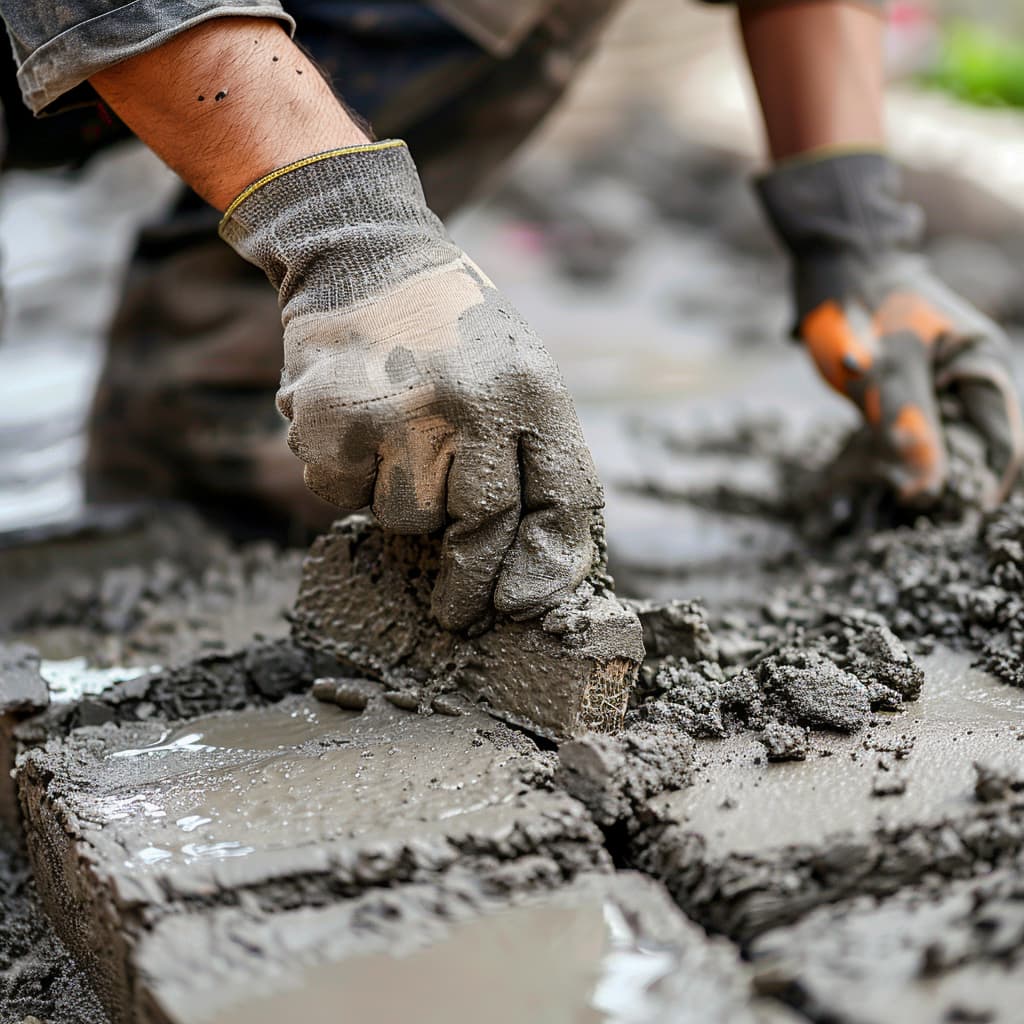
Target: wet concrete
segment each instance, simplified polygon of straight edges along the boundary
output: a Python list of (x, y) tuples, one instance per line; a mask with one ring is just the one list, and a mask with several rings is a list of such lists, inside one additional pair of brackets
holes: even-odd
[(467, 879), (444, 888), (413, 885), (320, 910), (297, 910), (270, 918), (235, 909), (166, 919), (144, 941), (137, 957), (143, 979), (138, 1021), (183, 1024), (277, 1021), (287, 1016), (314, 1023), (338, 1020), (339, 1006), (351, 1020), (450, 1022), (517, 1022), (613, 1021), (623, 1024), (683, 1022), (750, 1024), (763, 1019), (751, 999), (749, 973), (728, 943), (709, 943), (703, 933), (680, 914), (662, 888), (644, 877), (623, 872), (614, 876), (586, 875), (552, 892), (488, 898)]
[[(1018, 690), (972, 664), (967, 652), (903, 645), (883, 623), (907, 624), (880, 601), (887, 566), (915, 567), (895, 578), (921, 600), (954, 584), (941, 568), (958, 561), (975, 580), (989, 564), (1012, 601), (1006, 558), (989, 560), (991, 524), (893, 531), (851, 540), (848, 562), (809, 561), (775, 570), (776, 591), (752, 595), (731, 614), (709, 613), (696, 601), (637, 606), (648, 652), (621, 737), (582, 735), (555, 754), (461, 702), (457, 718), (436, 712), (433, 699), (454, 697), (414, 677), (373, 683), (284, 639), (256, 641), (232, 653), (214, 652), (105, 687), (116, 674), (51, 680), (51, 687), (99, 691), (60, 701), (18, 731), (29, 751), (21, 772), (39, 882), (69, 946), (120, 1019), (190, 1019), (176, 1008), (188, 985), (159, 989), (169, 960), (140, 961), (150, 939), (211, 920), (230, 922), (241, 976), (269, 960), (245, 959), (247, 937), (287, 926), (287, 947), (303, 948), (319, 907), (342, 914), (383, 888), (425, 885), (436, 902), (455, 886), (474, 909), (556, 890), (582, 872), (636, 865), (662, 882), (689, 917), (751, 949), (756, 938), (867, 893), (883, 901), (917, 886), (923, 874), (955, 882), (1013, 862), (1024, 845), (1024, 798), (1015, 764), (1024, 716)], [(304, 953), (274, 975), (281, 991), (335, 992), (336, 975), (362, 996), (357, 968), (334, 971)], [(942, 620), (960, 647), (980, 649), (995, 631), (960, 613)], [(843, 1010), (822, 994), (814, 1005), (758, 975), (763, 989), (822, 1021)], [(350, 711), (298, 696), (318, 684)], [(929, 623), (918, 616), (906, 633), (916, 642), (928, 636)], [(464, 944), (489, 951), (489, 933), (483, 925)], [(424, 949), (426, 971), (441, 970), (445, 954)], [(369, 971), (392, 967), (384, 941)], [(464, 948), (447, 933), (428, 948)], [(366, 908), (359, 927), (387, 928)], [(580, 945), (589, 940), (570, 923), (564, 929)], [(779, 750), (804, 760), (769, 763)]]
[(0, 587), (0, 638), (11, 636), (35, 646), (46, 660), (63, 661), (86, 657), (90, 668), (172, 666), (204, 653), (233, 651), (258, 635), (270, 638), (288, 635), (287, 613), (295, 599), (303, 552), (282, 550), (265, 542), (236, 545), (204, 523), (192, 511), (174, 506), (155, 506), (149, 509), (114, 511), (102, 521), (63, 535), (0, 548), (0, 579), (18, 581), (18, 585)]
[(469, 637), (442, 631), (430, 611), (430, 599), (438, 573), (440, 541), (435, 538), (387, 536), (365, 516), (343, 519), (314, 544), (306, 561), (293, 617), (295, 638), (301, 645), (330, 654), (355, 672), (388, 681), (396, 689), (459, 690), (486, 704), (498, 716), (551, 738), (564, 738), (591, 731), (614, 732), (622, 725), (629, 694), (644, 654), (640, 625), (635, 613), (616, 598), (607, 577), (596, 571), (569, 600), (536, 621), (516, 622), (499, 616)]
[(868, 608), (882, 615), (892, 630), (905, 640), (923, 638), (978, 652), (988, 670), (1010, 685), (1024, 687), (1024, 500), (1019, 493), (998, 510), (987, 515), (969, 514), (957, 521), (936, 524), (924, 518), (900, 529), (880, 530), (868, 540), (863, 534), (838, 543), (828, 558), (810, 565), (774, 598), (779, 608), (807, 606), (809, 593), (817, 593), (821, 612), (844, 604)]
[(613, 736), (592, 733), (560, 744), (556, 782), (586, 806), (596, 823), (605, 830), (611, 845), (621, 834), (635, 834), (644, 824), (656, 820), (650, 813), (649, 803), (653, 798), (683, 789), (691, 783), (695, 744), (684, 732), (666, 725), (639, 723)]
[(10, 835), (0, 832), (0, 1020), (5, 1024), (19, 1024), (31, 1016), (45, 1022), (66, 1022), (70, 1024), (107, 1024), (107, 1019), (86, 978), (67, 950), (52, 932), (39, 901), (28, 864)]
[(45, 681), (40, 673), (40, 660), (35, 649), (22, 644), (6, 645), (0, 643), (0, 824), (14, 833), (18, 826), (18, 818), (15, 789), (11, 773), (14, 767), (15, 746), (13, 733), (20, 720), (26, 716), (44, 710), (49, 702), (49, 692)]
[(36, 651), (25, 644), (0, 645), (0, 715), (35, 713), (45, 708), (49, 702), (49, 690), (40, 672), (40, 660)]
[[(0, 884), (17, 890), (36, 960), (0, 962), (0, 992), (21, 992), (13, 1010), (59, 1024), (93, 1019), (57, 993), (91, 979), (126, 1020), (192, 1020), (209, 1012), (250, 1019), (366, 1004), (366, 1018), (386, 999), (459, 968), (458, 981), (431, 990), (440, 1007), (489, 1019), (533, 990), (590, 1014), (606, 959), (647, 967), (675, 948), (673, 967), (616, 1018), (669, 1006), (684, 1021), (688, 1007), (776, 1021), (793, 1015), (748, 993), (736, 949), (753, 954), (758, 986), (802, 1019), (886, 1022), (974, 1019), (1002, 1010), (1018, 961), (1013, 919), (1021, 873), (1020, 700), (1022, 631), (1024, 505), (954, 523), (917, 520), (892, 530), (887, 508), (817, 508), (809, 496), (851, 419), (783, 335), (786, 325), (784, 272), (740, 208), (741, 175), (711, 158), (698, 168), (685, 148), (649, 131), (642, 147), (616, 144), (616, 169), (644, 192), (648, 215), (625, 225), (637, 248), (619, 276), (583, 233), (538, 226), (531, 245), (485, 212), (459, 236), (544, 331), (567, 374), (607, 486), (614, 571), (638, 598), (648, 652), (620, 737), (580, 735), (556, 754), (478, 714), (442, 715), (452, 676), (433, 681), (393, 660), (395, 637), (363, 637), (347, 667), (320, 663), (286, 637), (301, 556), (260, 545), (236, 547), (164, 511), (0, 554), (0, 617), (0, 630), (38, 646), (55, 706), (19, 728), (36, 866), (52, 912), (83, 966), (77, 973), (41, 917), (19, 858), (0, 863)], [(574, 878), (633, 864), (661, 879), (688, 916), (733, 939), (710, 943), (697, 927), (649, 927), (636, 892), (580, 896)], [(568, 174), (563, 189), (584, 198), (611, 194)], [(294, 697), (319, 685), (347, 711)], [(605, 903), (619, 904), (633, 937), (608, 924)], [(397, 687), (386, 702), (380, 684), (353, 676), (352, 665)], [(588, 275), (602, 286), (586, 293), (566, 279)], [(936, 641), (959, 652), (921, 660)], [(545, 218), (568, 208), (553, 191)], [(652, 597), (705, 596), (663, 606)], [(976, 913), (963, 899), (985, 889)], [(523, 974), (491, 969), (519, 960)], [(364, 622), (356, 600), (343, 617)], [(3, 932), (0, 949), (21, 948)], [(991, 676), (970, 670), (976, 655)], [(490, 986), (478, 995), (467, 974)]]
[(723, 631), (711, 634), (704, 609), (696, 602), (676, 602), (659, 611), (641, 611), (644, 621), (683, 609), (697, 633), (688, 637), (684, 631), (656, 638), (656, 652), (645, 662), (627, 721), (663, 724), (700, 738), (726, 737), (740, 731), (759, 731), (766, 746), (797, 749), (799, 736), (809, 729), (856, 733), (869, 723), (873, 710), (896, 710), (918, 699), (925, 673), (880, 616), (858, 609), (829, 612), (805, 601), (789, 604), (780, 611), (768, 604), (756, 613), (770, 620), (759, 627), (740, 616), (722, 621)]
[[(114, 666), (104, 669), (61, 662), (59, 673), (54, 673), (54, 662), (43, 661), (41, 668), (52, 694), (49, 710), (22, 725), (15, 734), (24, 745), (38, 744), (48, 738), (63, 737), (79, 726), (156, 720), (170, 722), (219, 711), (240, 710), (273, 704), (291, 692), (307, 691), (316, 677), (339, 669), (333, 659), (313, 655), (286, 639), (257, 640), (232, 652), (203, 655), (174, 667), (151, 670)], [(75, 699), (67, 699), (69, 692), (78, 694)]]
[(331, 901), (375, 887), (442, 873), (455, 866), (508, 888), (530, 888), (532, 878), (559, 879), (609, 864), (600, 835), (581, 805), (546, 784), (554, 765), (532, 742), (477, 711), (458, 718), (418, 716), (376, 701), (359, 715), (294, 697), (276, 707), (190, 720), (169, 731), (159, 723), (80, 728), (64, 742), (54, 741), (25, 755), (19, 777), (30, 851), (41, 893), (53, 919), (116, 1020), (130, 1020), (135, 974), (131, 953), (139, 936), (169, 912), (241, 902), (268, 912)]
[(1011, 1024), (1021, 1018), (1021, 968), (1024, 957), (1024, 890), (1019, 859), (1014, 866), (971, 881), (917, 885), (883, 902), (862, 898), (814, 911), (797, 924), (769, 932), (751, 945), (759, 990), (782, 997), (813, 1020), (841, 1024), (872, 1024), (953, 1021)]
[(743, 940), (852, 893), (888, 894), (916, 881), (924, 871), (951, 877), (975, 874), (1014, 857), (1024, 845), (1024, 797), (1009, 791), (1007, 800), (989, 805), (976, 799), (977, 763), (1013, 769), (1024, 763), (1024, 700), (989, 675), (971, 667), (970, 658), (941, 649), (921, 662), (926, 676), (920, 701), (898, 713), (879, 712), (856, 738), (820, 732), (810, 734), (804, 761), (770, 765), (765, 746), (747, 731), (720, 740), (698, 742), (692, 788), (652, 801), (648, 812), (658, 822), (633, 840), (629, 849), (634, 862), (665, 882), (686, 911), (712, 928)]
[[(53, 706), (18, 732), (28, 748), (20, 774), (39, 885), (68, 945), (121, 1020), (188, 1020), (187, 975), (172, 968), (172, 943), (227, 944), (230, 971), (266, 977), (266, 1000), (333, 995), (342, 978), (355, 999), (391, 991), (374, 972), (402, 971), (409, 988), (468, 948), (493, 951), (491, 926), (472, 923), (507, 903), (554, 892), (582, 873), (635, 864), (662, 882), (689, 917), (751, 949), (751, 940), (865, 893), (884, 900), (919, 885), (921, 877), (978, 879), (992, 865), (1012, 865), (1024, 845), (1024, 798), (1015, 768), (1024, 709), (1017, 689), (972, 666), (965, 652), (910, 653), (871, 611), (837, 611), (845, 595), (785, 585), (728, 618), (688, 601), (638, 607), (650, 658), (632, 695), (628, 729), (619, 737), (583, 735), (554, 753), (462, 703), (459, 716), (413, 713), (387, 701), (387, 686), (323, 665), (288, 639), (259, 641), (231, 654), (211, 653)], [(417, 886), (446, 925), (395, 968), (381, 891)], [(562, 958), (596, 939), (587, 929), (596, 912), (583, 906), (561, 918)], [(365, 948), (365, 976), (353, 963), (341, 920), (359, 906), (358, 927), (386, 937)], [(550, 916), (531, 911), (500, 935), (532, 949)], [(320, 912), (337, 925), (336, 970), (312, 952)], [(768, 763), (775, 729), (788, 729), (802, 742), (803, 761)], [(861, 552), (917, 544), (913, 530), (862, 542)], [(761, 988), (810, 1013), (791, 987), (759, 974)], [(300, 696), (321, 681), (350, 711)], [(206, 955), (222, 991), (246, 993)], [(555, 999), (573, 995), (533, 971), (534, 983)], [(245, 950), (299, 950), (271, 971), (269, 954)], [(776, 1018), (784, 1011), (752, 1001), (746, 1011)], [(843, 1009), (820, 994), (817, 1020)], [(418, 680), (412, 709), (422, 710), (430, 688)], [(670, 704), (686, 713), (671, 723), (658, 715)], [(812, 562), (796, 570), (814, 579), (826, 570)], [(685, 964), (669, 976), (688, 985)]]

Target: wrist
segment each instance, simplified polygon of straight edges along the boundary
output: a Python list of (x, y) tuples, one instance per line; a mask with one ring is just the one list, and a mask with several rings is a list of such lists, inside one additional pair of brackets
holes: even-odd
[(248, 182), (317, 150), (367, 142), (366, 132), (349, 114), (315, 66), (276, 23), (265, 18), (217, 17), (183, 32), (157, 48), (121, 62), (91, 77), (90, 82), (121, 119), (207, 201), (221, 211)]
[(220, 226), (220, 236), (247, 260), (261, 267), (280, 294), (284, 323), (304, 314), (347, 308), (374, 298), (415, 274), (446, 266), (460, 254), (438, 219), (427, 207), (415, 166), (403, 141), (388, 140), (310, 155), (274, 171), (248, 186), (230, 203)]
[(220, 224), (221, 229), (230, 221), (234, 213), (250, 196), (284, 176), (322, 162), (332, 160), (338, 157), (369, 153), (406, 146), (402, 140), (364, 141), (303, 156), (289, 163), (277, 167), (250, 184), (236, 195), (225, 208)]
[(819, 154), (817, 158), (785, 163), (757, 180), (756, 189), (761, 205), (777, 236), (792, 258), (798, 320), (829, 298), (841, 302), (854, 296), (870, 304), (873, 283), (887, 276), (889, 270), (917, 260), (916, 253), (922, 233), (923, 219), (920, 209), (903, 198), (900, 168), (881, 152), (863, 151)]

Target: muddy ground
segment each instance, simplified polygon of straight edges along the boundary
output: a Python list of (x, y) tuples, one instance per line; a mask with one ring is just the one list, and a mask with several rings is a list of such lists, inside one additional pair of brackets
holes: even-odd
[[(654, 161), (597, 155), (589, 166), (529, 168), (463, 230), (487, 250), (523, 238), (522, 263), (507, 270), (524, 306), (545, 274), (553, 326), (608, 488), (611, 571), (641, 614), (647, 653), (620, 738), (586, 736), (560, 746), (460, 705), (453, 714), (385, 698), (385, 688), (295, 644), (288, 621), (299, 582), (301, 552), (229, 542), (179, 510), (145, 510), (95, 523), (88, 532), (0, 549), (0, 636), (37, 649), (18, 663), (47, 682), (51, 707), (34, 718), (18, 706), (19, 783), (37, 881), (13, 838), (0, 849), (0, 1022), (138, 1020), (274, 1019), (288, 1006), (316, 1018), (316, 1000), (347, 999), (370, 1014), (384, 991), (424, 992), (424, 978), (485, 977), (512, 1019), (543, 1019), (516, 1002), (525, 988), (543, 991), (553, 1019), (835, 1022), (1017, 1021), (1024, 926), (1024, 498), (988, 515), (971, 510), (971, 474), (958, 477), (958, 493), (932, 518), (900, 519), (882, 494), (821, 488), (850, 421), (807, 383), (797, 352), (765, 336), (766, 308), (778, 329), (786, 317), (778, 261), (742, 196), (742, 168), (680, 146), (670, 176), (694, 183), (688, 191), (638, 177)], [(667, 253), (679, 268), (666, 276), (639, 354), (654, 379), (671, 327), (705, 337), (704, 381), (672, 394), (606, 400), (584, 346), (565, 347), (576, 306), (600, 318), (642, 267), (663, 266)], [(446, 1019), (479, 1020), (488, 993), (463, 993), (434, 1007)], [(1006, 317), (1020, 316), (1018, 285), (985, 300)], [(630, 194), (636, 216), (608, 220), (614, 192)], [(308, 696), (314, 679), (340, 679), (328, 704)], [(421, 994), (388, 1011), (430, 1013)], [(728, 363), (757, 367), (729, 390)], [(687, 285), (681, 270), (702, 255), (699, 281)], [(663, 145), (636, 119), (637, 145)], [(670, 227), (646, 233), (652, 209)], [(963, 240), (933, 239), (939, 257)], [(48, 926), (37, 885), (61, 935)]]

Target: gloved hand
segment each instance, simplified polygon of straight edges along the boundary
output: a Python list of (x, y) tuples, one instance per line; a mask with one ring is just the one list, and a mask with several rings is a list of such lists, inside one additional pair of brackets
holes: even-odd
[(476, 265), (455, 245), (425, 203), (415, 167), (404, 143), (392, 140), (315, 156), (270, 174), (243, 192), (225, 213), (220, 234), (245, 258), (263, 268), (279, 292), (284, 324), (284, 366), (277, 407), (291, 421), (289, 444), (304, 464), (309, 489), (347, 511), (370, 506), (383, 527), (402, 534), (444, 530), (441, 569), (432, 609), (445, 628), (463, 629), (485, 616), (490, 606), (522, 619), (542, 613), (575, 590), (596, 558), (592, 531), (603, 494), (570, 397), (554, 362), (535, 334)]
[(827, 383), (858, 405), (875, 438), (877, 468), (905, 505), (928, 505), (942, 493), (948, 470), (939, 403), (946, 395), (955, 399), (959, 415), (983, 436), (998, 484), (986, 500), (992, 506), (1007, 497), (1024, 458), (1024, 424), (1009, 365), (1008, 342), (1001, 329), (934, 278), (923, 258), (914, 254), (923, 223), (918, 208), (901, 200), (899, 169), (882, 154), (865, 152), (813, 159), (780, 167), (757, 182), (760, 199), (781, 240), (792, 255), (798, 322), (794, 332), (806, 345)]

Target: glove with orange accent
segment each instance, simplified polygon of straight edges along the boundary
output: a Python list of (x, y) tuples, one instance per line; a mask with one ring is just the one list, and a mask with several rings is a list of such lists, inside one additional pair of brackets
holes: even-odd
[(945, 486), (949, 468), (938, 401), (954, 399), (957, 413), (984, 437), (990, 467), (998, 479), (986, 501), (993, 506), (1008, 496), (1024, 458), (1024, 423), (1009, 364), (1008, 341), (1000, 328), (936, 279), (923, 258), (914, 252), (923, 229), (920, 209), (900, 198), (900, 170), (881, 153), (861, 152), (783, 165), (758, 181), (758, 194), (771, 222), (792, 257), (797, 319), (794, 333), (805, 344), (827, 383), (857, 404), (874, 438), (879, 472), (904, 505), (925, 506), (936, 500)]

